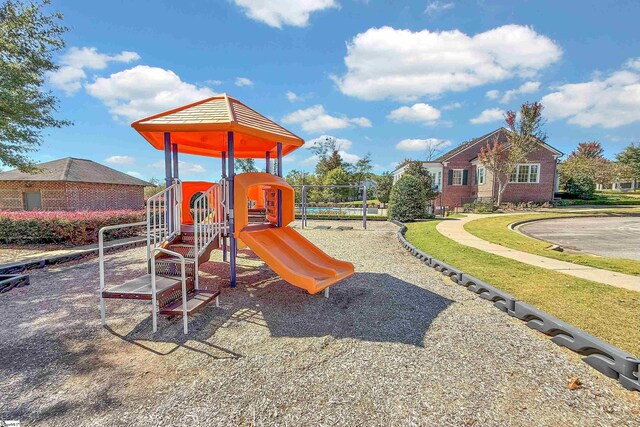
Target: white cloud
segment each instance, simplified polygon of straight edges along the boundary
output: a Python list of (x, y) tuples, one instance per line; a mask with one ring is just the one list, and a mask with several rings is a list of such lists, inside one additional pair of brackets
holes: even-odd
[(133, 164), (135, 160), (133, 157), (124, 155), (115, 155), (107, 158), (105, 160), (106, 163), (121, 165), (128, 165)]
[(406, 139), (402, 140), (396, 145), (396, 149), (403, 151), (438, 151), (444, 149), (452, 144), (450, 140), (432, 138), (426, 139)]
[[(356, 163), (361, 157), (348, 151), (352, 146), (352, 141), (344, 138), (339, 138), (329, 135), (323, 135), (306, 141), (304, 147), (309, 148), (313, 147), (317, 144), (330, 138), (334, 138), (336, 141), (336, 148), (344, 161), (348, 163)], [(318, 161), (318, 157), (314, 155), (299, 162), (300, 165), (315, 165)]]
[(253, 81), (245, 77), (237, 77), (235, 80), (235, 85), (241, 87), (249, 86), (253, 86)]
[(299, 164), (302, 166), (309, 166), (317, 164), (317, 163), (319, 160), (318, 156), (314, 155), (309, 157), (308, 157), (300, 161)]
[(300, 100), (300, 96), (295, 93), (291, 91), (287, 91), (286, 94), (287, 98), (290, 102), (294, 102)]
[(453, 102), (443, 106), (441, 109), (446, 111), (449, 110), (458, 109), (463, 107), (463, 104), (460, 102)]
[(487, 109), (481, 112), (480, 115), (474, 118), (470, 119), (470, 123), (475, 124), (481, 124), (499, 121), (503, 119), (505, 112), (499, 108), (493, 108), (491, 109)]
[(62, 90), (69, 94), (73, 94), (82, 87), (82, 81), (86, 79), (86, 74), (85, 69), (101, 70), (107, 67), (109, 63), (113, 62), (128, 63), (134, 61), (139, 60), (140, 56), (135, 52), (125, 51), (115, 55), (111, 55), (100, 53), (93, 47), (71, 47), (60, 59), (61, 67), (57, 70), (49, 74), (49, 80), (52, 86)]
[(426, 8), (425, 13), (431, 16), (443, 11), (453, 8), (456, 5), (452, 2), (447, 2), (435, 0), (428, 3)]
[(206, 80), (205, 83), (209, 85), (215, 86), (219, 85), (223, 83), (222, 80), (217, 80), (213, 79), (215, 80)]
[(631, 69), (638, 71), (640, 71), (640, 57), (636, 58), (632, 58), (628, 60), (625, 64), (625, 67)]
[(254, 20), (262, 22), (272, 27), (280, 28), (284, 25), (303, 27), (309, 24), (310, 13), (332, 8), (339, 8), (339, 4), (334, 0), (233, 0), (235, 4), (242, 8), (246, 16)]
[(544, 113), (550, 120), (566, 119), (570, 123), (585, 127), (601, 126), (605, 128), (613, 128), (640, 121), (640, 59), (631, 59), (625, 65), (630, 70), (621, 70), (610, 73), (606, 78), (597, 77), (589, 82), (566, 84), (555, 87), (555, 91), (544, 96), (541, 101), (545, 108)]
[(493, 100), (494, 100), (500, 97), (500, 91), (498, 90), (488, 90), (485, 95), (488, 99)]
[(350, 118), (346, 116), (333, 116), (327, 113), (322, 105), (319, 104), (308, 108), (295, 111), (283, 117), (282, 122), (286, 124), (299, 124), (304, 131), (309, 132), (321, 132), (329, 130), (340, 129), (346, 128), (355, 125), (362, 127), (371, 127), (372, 125), (369, 119), (362, 117), (354, 118)]
[(314, 147), (318, 143), (326, 140), (331, 138), (335, 138), (336, 142), (336, 148), (339, 150), (349, 150), (352, 146), (352, 141), (347, 139), (334, 137), (329, 135), (322, 135), (318, 137), (307, 141), (306, 140), (304, 147), (309, 148)]
[(441, 115), (440, 111), (428, 104), (422, 103), (416, 103), (410, 107), (406, 106), (401, 107), (390, 112), (387, 116), (388, 119), (397, 122), (421, 122), (427, 124), (435, 124)]
[(371, 28), (357, 35), (348, 43), (345, 61), (347, 72), (341, 77), (332, 77), (344, 94), (366, 100), (378, 100), (388, 98), (400, 100), (415, 100), (423, 96), (440, 94), (450, 91), (461, 91), (493, 82), (502, 81), (516, 76), (529, 77), (558, 60), (562, 53), (560, 47), (549, 38), (536, 32), (532, 28), (518, 25), (506, 25), (471, 36), (457, 30), (439, 32), (398, 30), (391, 27)]
[[(179, 172), (194, 173), (202, 173), (206, 172), (205, 168), (202, 165), (198, 164), (179, 160), (178, 163), (179, 168)], [(157, 169), (165, 169), (165, 164), (163, 160), (161, 160), (156, 162), (149, 165), (151, 167)]]
[(134, 171), (127, 171), (126, 174), (130, 175), (139, 179), (144, 179), (142, 174), (138, 172)]
[[(518, 95), (523, 94), (528, 94), (537, 92), (540, 88), (540, 82), (536, 81), (527, 81), (517, 88), (505, 91), (501, 98), (499, 102), (504, 104), (509, 103), (512, 99)], [(496, 90), (490, 90), (485, 94), (488, 99), (494, 100), (500, 98), (500, 91)]]
[(214, 92), (209, 88), (196, 86), (182, 81), (173, 71), (155, 67), (140, 65), (135, 67), (103, 77), (97, 78), (94, 82), (85, 85), (87, 92), (100, 100), (109, 107), (110, 112), (117, 121), (122, 119), (132, 121), (173, 108), (190, 103), (212, 96)]
[(339, 154), (344, 161), (348, 163), (355, 164), (361, 157), (355, 154), (346, 152), (347, 151), (339, 151)]

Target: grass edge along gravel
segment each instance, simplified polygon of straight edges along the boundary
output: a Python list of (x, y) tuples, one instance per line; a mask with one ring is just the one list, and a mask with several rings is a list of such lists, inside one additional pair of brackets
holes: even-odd
[(406, 224), (408, 229), (405, 236), (411, 243), (421, 250), (522, 300), (609, 343), (635, 355), (640, 355), (640, 292), (613, 287), (536, 267), (459, 244), (439, 233), (436, 229), (439, 220), (422, 222)]
[(588, 217), (599, 216), (611, 216), (604, 213), (587, 215), (548, 213), (501, 216), (495, 216), (473, 220), (464, 225), (464, 229), (475, 236), (489, 242), (513, 249), (537, 255), (586, 266), (608, 270), (626, 274), (640, 276), (640, 261), (629, 259), (603, 257), (587, 254), (560, 252), (548, 249), (551, 243), (518, 233), (508, 228), (509, 224), (522, 221), (542, 219), (566, 218), (584, 216)]

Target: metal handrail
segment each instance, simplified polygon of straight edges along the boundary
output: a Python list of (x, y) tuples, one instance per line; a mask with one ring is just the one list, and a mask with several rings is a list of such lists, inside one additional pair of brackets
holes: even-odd
[(199, 278), (198, 274), (199, 264), (199, 256), (203, 254), (207, 247), (217, 238), (220, 240), (225, 223), (224, 212), (224, 205), (221, 201), (221, 194), (224, 190), (220, 185), (216, 183), (209, 188), (194, 201), (194, 241), (195, 263), (195, 288), (199, 289)]
[(131, 223), (108, 226), (103, 227), (99, 230), (98, 237), (99, 261), (100, 289), (100, 301), (101, 317), (102, 325), (105, 326), (105, 310), (104, 301), (102, 294), (105, 289), (105, 277), (104, 254), (104, 235), (105, 231), (117, 229), (147, 225), (147, 221), (142, 221), (144, 222)]
[[(157, 252), (161, 252), (179, 259), (181, 267), (182, 302), (183, 310), (183, 330), (184, 334), (188, 334), (188, 320), (187, 299), (186, 276), (185, 272), (186, 268), (185, 260), (184, 256), (176, 252), (159, 247), (151, 250), (151, 255), (154, 256)], [(157, 332), (157, 307), (156, 284), (156, 273), (155, 262), (151, 262), (151, 281), (152, 303), (152, 308), (153, 312), (152, 316), (153, 324), (153, 332)]]
[(180, 208), (182, 200), (182, 185), (180, 180), (176, 179), (172, 185), (150, 197), (147, 201), (146, 211), (147, 215), (147, 261), (151, 262), (151, 249), (159, 246), (179, 234), (181, 221), (180, 216), (181, 212)]

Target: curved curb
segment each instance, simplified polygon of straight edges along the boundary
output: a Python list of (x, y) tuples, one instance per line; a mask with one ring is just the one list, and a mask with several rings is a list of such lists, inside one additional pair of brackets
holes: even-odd
[(500, 290), (439, 260), (420, 250), (406, 240), (404, 235), (408, 228), (401, 222), (390, 220), (401, 228), (397, 232), (398, 240), (409, 252), (429, 266), (449, 277), (454, 282), (477, 294), (482, 298), (493, 302), (495, 307), (511, 316), (524, 321), (531, 328), (548, 335), (555, 344), (565, 347), (584, 356), (582, 360), (589, 365), (606, 376), (617, 380), (626, 390), (640, 391), (640, 359), (579, 329)]

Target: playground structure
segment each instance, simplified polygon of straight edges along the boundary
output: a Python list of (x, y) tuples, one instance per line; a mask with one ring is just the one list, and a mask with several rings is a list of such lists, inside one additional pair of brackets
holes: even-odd
[[(230, 269), (229, 288), (236, 288), (236, 260), (238, 248), (247, 246), (288, 283), (314, 294), (324, 291), (326, 297), (330, 286), (354, 274), (354, 265), (330, 257), (287, 225), (294, 220), (294, 191), (282, 177), (282, 158), (304, 144), (302, 139), (233, 98), (223, 94), (134, 122), (132, 126), (155, 148), (164, 151), (166, 188), (148, 199), (146, 221), (102, 228), (99, 235), (100, 271), (100, 302), (102, 323), (105, 324), (105, 299), (130, 299), (152, 301), (153, 332), (157, 331), (157, 315), (182, 316), (184, 334), (188, 333), (188, 316), (215, 299), (217, 305), (220, 290), (201, 287), (198, 273), (201, 265), (209, 260), (213, 250), (222, 249), (224, 262), (229, 262)], [(104, 234), (109, 229), (146, 226), (148, 273), (119, 285), (106, 287), (105, 279)], [(179, 179), (179, 153), (221, 158), (223, 174), (218, 182), (195, 181), (185, 183)], [(245, 173), (235, 175), (235, 158), (262, 158), (266, 160), (266, 173)], [(270, 165), (271, 158), (277, 158), (277, 170), (272, 175)]]
[(308, 224), (308, 215), (307, 188), (353, 188), (362, 189), (362, 226), (366, 231), (367, 225), (367, 189), (366, 185), (354, 185), (356, 184), (348, 185), (303, 185), (293, 186), (301, 189), (301, 205), (300, 209), (301, 213), (301, 228), (304, 229)]

